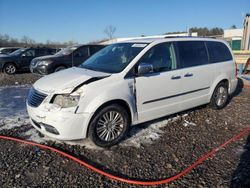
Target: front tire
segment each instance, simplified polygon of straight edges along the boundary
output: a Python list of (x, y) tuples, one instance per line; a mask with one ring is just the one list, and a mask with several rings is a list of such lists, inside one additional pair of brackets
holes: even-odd
[(107, 106), (102, 109), (95, 115), (90, 124), (89, 130), (89, 134), (88, 134), (92, 141), (97, 145), (101, 147), (110, 147), (116, 144), (122, 140), (126, 135), (128, 131), (130, 120), (129, 122), (129, 117), (128, 113), (124, 108), (119, 105), (115, 104), (114, 104)]
[(9, 75), (12, 75), (16, 73), (17, 69), (15, 65), (16, 64), (10, 63), (6, 63), (8, 64), (4, 65), (3, 72)]
[(217, 110), (220, 109), (224, 108), (228, 103), (229, 98), (228, 89), (228, 84), (224, 82), (222, 82), (218, 84), (215, 89), (210, 102), (210, 107)]

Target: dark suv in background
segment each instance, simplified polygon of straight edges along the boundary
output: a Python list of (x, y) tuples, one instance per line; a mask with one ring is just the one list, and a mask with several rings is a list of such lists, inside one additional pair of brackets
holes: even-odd
[(30, 67), (30, 71), (33, 73), (45, 75), (65, 69), (74, 66), (78, 66), (82, 63), (88, 58), (101, 49), (105, 47), (104, 45), (79, 45), (75, 46), (71, 46), (63, 49), (57, 53), (53, 55), (49, 56), (39, 57), (32, 60)]
[(51, 48), (42, 47), (32, 48), (21, 48), (9, 54), (4, 56), (0, 56), (0, 70), (5, 73), (8, 74), (14, 74), (18, 71), (28, 71), (30, 66), (31, 60), (36, 57), (48, 55), (52, 55), (52, 54), (56, 53), (56, 50)]
[(0, 55), (7, 55), (21, 48), (19, 47), (3, 47), (1, 48), (0, 49)]

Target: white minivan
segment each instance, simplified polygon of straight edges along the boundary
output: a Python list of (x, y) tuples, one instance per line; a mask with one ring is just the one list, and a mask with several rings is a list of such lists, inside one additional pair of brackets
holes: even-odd
[(29, 93), (27, 100), (27, 108), (32, 125), (39, 131), (48, 136), (63, 140), (81, 139), (89, 136), (97, 146), (108, 147), (114, 145), (123, 139), (126, 135), (130, 126), (175, 113), (201, 105), (209, 103), (212, 108), (219, 109), (225, 107), (229, 99), (229, 95), (233, 93), (237, 85), (237, 80), (233, 55), (227, 43), (221, 40), (206, 38), (182, 37), (172, 37), (174, 38), (133, 40), (109, 45), (85, 61), (81, 66), (68, 69), (43, 77), (34, 84)]

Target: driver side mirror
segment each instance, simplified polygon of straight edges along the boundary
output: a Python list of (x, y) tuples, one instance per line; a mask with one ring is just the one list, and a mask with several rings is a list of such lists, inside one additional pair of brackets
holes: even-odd
[(138, 67), (138, 75), (141, 76), (146, 74), (149, 73), (153, 72), (153, 65), (148, 63), (140, 63)]

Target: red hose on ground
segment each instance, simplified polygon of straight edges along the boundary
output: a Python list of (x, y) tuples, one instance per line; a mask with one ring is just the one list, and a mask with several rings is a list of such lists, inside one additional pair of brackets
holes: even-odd
[(241, 138), (249, 132), (250, 132), (250, 125), (238, 134), (225, 142), (216, 148), (213, 149), (209, 152), (205, 154), (194, 163), (184, 170), (178, 174), (174, 176), (164, 179), (156, 181), (142, 181), (132, 180), (116, 176), (103, 171), (85, 162), (80, 160), (77, 158), (59, 150), (48, 146), (32, 142), (11, 137), (5, 136), (0, 136), (0, 139), (3, 139), (10, 140), (30, 145), (49, 150), (55, 152), (84, 166), (90, 169), (99, 174), (111, 179), (130, 184), (143, 185), (150, 186), (163, 184), (168, 183), (177, 179), (185, 175), (195, 168), (197, 166), (213, 155), (221, 149), (232, 142), (233, 142)]

